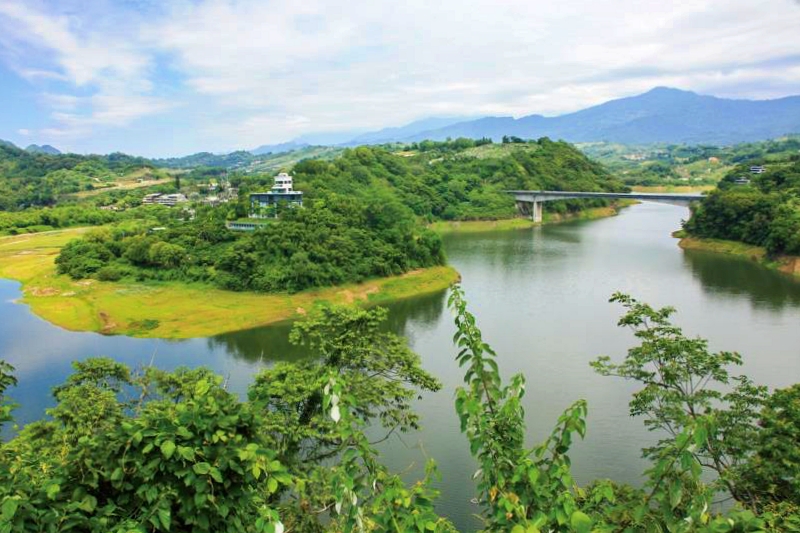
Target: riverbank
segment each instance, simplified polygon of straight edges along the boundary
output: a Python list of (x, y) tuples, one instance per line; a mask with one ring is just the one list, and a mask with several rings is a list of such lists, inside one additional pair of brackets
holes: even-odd
[(680, 239), (679, 246), (683, 249), (708, 251), (718, 253), (722, 253), (746, 258), (756, 262), (768, 268), (779, 271), (800, 278), (800, 256), (786, 256), (768, 257), (765, 248), (734, 241), (715, 239), (706, 239), (688, 236), (684, 231), (676, 231), (673, 236)]
[[(441, 235), (456, 233), (461, 234), (511, 230), (528, 229), (538, 225), (527, 218), (517, 217), (510, 219), (488, 220), (452, 221), (440, 221), (432, 223), (428, 227)], [(592, 220), (617, 215), (621, 209), (638, 202), (630, 200), (624, 200), (610, 206), (591, 208), (575, 213), (548, 213), (545, 206), (542, 224), (554, 224), (577, 220)]]
[(458, 273), (449, 266), (436, 267), (409, 272), (403, 275), (372, 280), (362, 283), (304, 291), (296, 294), (267, 294), (224, 291), (206, 285), (175, 282), (130, 283), (126, 282), (102, 282), (90, 279), (77, 281), (56, 273), (54, 261), (60, 250), (66, 243), (85, 232), (88, 228), (75, 228), (65, 230), (0, 238), (0, 277), (14, 279), (22, 284), (22, 303), (29, 305), (34, 314), (67, 330), (170, 339), (205, 337), (299, 318), (319, 303), (374, 305), (444, 290), (459, 279)]

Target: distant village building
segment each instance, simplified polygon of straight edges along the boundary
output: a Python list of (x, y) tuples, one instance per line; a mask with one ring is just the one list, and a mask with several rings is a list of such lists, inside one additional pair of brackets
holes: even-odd
[(188, 202), (188, 198), (184, 195), (180, 193), (165, 194), (163, 193), (153, 193), (145, 196), (142, 201), (142, 204), (155, 204), (164, 205), (170, 207), (177, 205), (179, 203), (183, 203)]
[(765, 172), (766, 171), (766, 167), (762, 165), (756, 165), (750, 167), (750, 173), (753, 174), (761, 174)]
[(732, 182), (736, 185), (749, 185), (751, 181), (750, 180), (749, 178), (742, 176), (741, 176), (737, 178)]
[(647, 158), (646, 154), (640, 153), (634, 153), (630, 154), (627, 154), (623, 155), (623, 159), (624, 159), (632, 161), (642, 161), (646, 159), (648, 159)]
[(280, 173), (274, 179), (274, 184), (269, 192), (259, 192), (250, 194), (251, 217), (256, 218), (266, 218), (271, 216), (277, 218), (279, 205), (285, 204), (289, 207), (302, 207), (303, 192), (293, 190), (293, 177), (285, 173)]
[(720, 161), (721, 160), (717, 157), (716, 157), (713, 156), (708, 158), (708, 162), (712, 164), (718, 164)]

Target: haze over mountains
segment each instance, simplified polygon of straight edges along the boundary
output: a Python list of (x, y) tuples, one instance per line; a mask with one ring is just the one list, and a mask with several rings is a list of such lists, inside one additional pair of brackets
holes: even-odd
[[(672, 88), (658, 87), (640, 95), (614, 100), (576, 112), (553, 117), (533, 114), (519, 118), (507, 117), (436, 117), (419, 120), (400, 127), (389, 127), (371, 132), (344, 131), (307, 134), (280, 144), (264, 145), (249, 151), (253, 155), (285, 153), (313, 146), (337, 146), (341, 147), (398, 142), (411, 142), (463, 137), (476, 139), (486, 137), (499, 141), (506, 135), (529, 139), (547, 137), (574, 142), (606, 141), (627, 144), (648, 144), (655, 143), (728, 145), (744, 142), (764, 140), (800, 132), (800, 95), (771, 100), (737, 100), (720, 98)], [(53, 154), (61, 153), (50, 145), (31, 145), (25, 150)], [(202, 155), (204, 159), (219, 157), (208, 152), (187, 157)]]
[[(408, 142), (462, 137), (475, 138), (490, 137), (498, 142), (505, 134), (528, 139), (545, 137), (575, 142), (609, 141), (630, 144), (666, 143), (683, 144), (715, 144), (724, 145), (768, 139), (800, 131), (800, 95), (772, 100), (737, 100), (720, 98), (672, 88), (659, 87), (640, 95), (614, 100), (573, 113), (552, 117), (533, 114), (516, 119), (512, 117), (485, 117), (469, 120), (434, 118), (417, 121), (402, 127), (384, 129), (356, 136), (347, 141), (335, 144), (346, 146), (392, 142)], [(252, 153), (264, 153), (291, 146), (300, 147), (309, 145), (300, 138), (289, 143), (258, 148)]]

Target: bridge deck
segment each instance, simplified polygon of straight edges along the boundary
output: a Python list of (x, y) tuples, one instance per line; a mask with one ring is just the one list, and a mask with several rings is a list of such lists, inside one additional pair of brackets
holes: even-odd
[(560, 199), (573, 198), (577, 199), (580, 198), (637, 199), (641, 200), (664, 201), (676, 200), (681, 201), (697, 201), (703, 199), (704, 195), (697, 193), (620, 193), (596, 192), (568, 191), (545, 191), (523, 190), (512, 190), (505, 191), (518, 197), (523, 196), (534, 196), (543, 199), (557, 197)]

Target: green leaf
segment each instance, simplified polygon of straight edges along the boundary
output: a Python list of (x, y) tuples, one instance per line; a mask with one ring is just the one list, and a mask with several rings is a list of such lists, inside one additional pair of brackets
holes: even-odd
[(5, 500), (0, 508), (2, 519), (7, 522), (11, 520), (15, 514), (19, 504), (18, 499), (10, 498)]
[(189, 447), (185, 446), (179, 446), (178, 451), (179, 455), (184, 459), (188, 461), (192, 461), (195, 457), (195, 453), (193, 449)]
[(209, 391), (210, 387), (209, 383), (205, 379), (201, 379), (196, 383), (195, 388), (195, 396), (203, 396)]
[(211, 468), (210, 464), (206, 462), (200, 462), (193, 465), (193, 470), (196, 474), (201, 475), (206, 475), (210, 472)]
[(590, 533), (592, 525), (592, 521), (590, 517), (584, 513), (580, 511), (575, 511), (571, 517), (571, 524), (573, 529), (578, 533)]
[(51, 484), (47, 486), (46, 490), (46, 494), (48, 498), (48, 499), (53, 500), (57, 496), (60, 491), (61, 488), (59, 484)]
[(670, 485), (669, 490), (669, 494), (670, 504), (673, 509), (679, 505), (682, 499), (682, 486), (679, 480), (674, 480)]
[(86, 495), (78, 506), (78, 507), (83, 510), (90, 513), (94, 511), (97, 505), (97, 500), (94, 496)]
[(694, 440), (696, 445), (701, 448), (705, 447), (708, 435), (707, 430), (704, 426), (700, 426), (695, 429)]
[(168, 440), (161, 444), (160, 448), (163, 455), (167, 459), (171, 458), (175, 451), (176, 447), (175, 443), (171, 440)]
[(169, 531), (171, 524), (171, 513), (170, 509), (159, 508), (158, 511), (158, 517), (161, 524), (165, 530)]
[(117, 467), (111, 474), (109, 478), (112, 481), (118, 481), (122, 479), (124, 474), (123, 469), (119, 467)]

